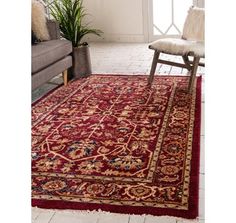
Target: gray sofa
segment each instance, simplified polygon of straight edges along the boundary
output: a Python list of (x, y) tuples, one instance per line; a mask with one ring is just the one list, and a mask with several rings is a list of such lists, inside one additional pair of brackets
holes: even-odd
[(67, 69), (72, 66), (72, 56), (70, 55), (72, 51), (72, 44), (69, 40), (60, 39), (60, 32), (58, 23), (51, 20), (47, 20), (47, 25), (50, 37), (51, 40), (38, 43), (32, 46), (32, 70), (31, 68), (32, 90), (37, 88), (59, 74), (63, 73), (64, 84), (67, 85)]

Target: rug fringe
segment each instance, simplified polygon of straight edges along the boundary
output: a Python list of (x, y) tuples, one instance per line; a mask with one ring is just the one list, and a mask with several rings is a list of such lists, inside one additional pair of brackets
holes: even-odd
[(102, 211), (101, 209), (95, 210), (78, 210), (64, 209), (66, 210), (58, 209), (47, 209), (35, 207), (32, 207), (32, 210), (49, 211), (47, 210), (53, 211), (66, 213), (77, 214), (95, 214), (112, 215), (135, 216), (140, 216), (145, 218), (150, 217), (152, 217), (160, 219), (164, 218), (170, 220), (174, 219), (175, 220), (183, 220), (187, 223), (198, 223), (199, 221), (199, 219), (198, 218), (194, 219), (187, 219), (179, 217), (170, 216), (166, 215), (160, 216), (156, 216), (148, 214), (137, 215), (135, 214), (123, 214), (110, 212), (106, 211)]

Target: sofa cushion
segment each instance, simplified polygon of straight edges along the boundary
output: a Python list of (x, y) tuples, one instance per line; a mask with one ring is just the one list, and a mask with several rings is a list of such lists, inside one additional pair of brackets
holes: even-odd
[(59, 60), (63, 58), (72, 52), (72, 45), (70, 41), (66, 40), (60, 40), (56, 39), (58, 40), (52, 40), (38, 43), (38, 44), (32, 46), (32, 73), (38, 72), (39, 71), (54, 63)]
[(64, 58), (48, 67), (34, 74), (31, 79), (32, 83), (32, 90), (36, 89), (37, 88), (51, 79), (61, 73), (67, 69), (72, 66), (72, 56), (68, 56)]

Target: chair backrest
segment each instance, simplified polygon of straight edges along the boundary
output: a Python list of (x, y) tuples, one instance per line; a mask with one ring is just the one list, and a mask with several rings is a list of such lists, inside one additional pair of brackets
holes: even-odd
[(204, 41), (205, 29), (205, 9), (196, 7), (191, 7), (188, 12), (184, 25), (182, 37), (183, 39), (200, 41)]

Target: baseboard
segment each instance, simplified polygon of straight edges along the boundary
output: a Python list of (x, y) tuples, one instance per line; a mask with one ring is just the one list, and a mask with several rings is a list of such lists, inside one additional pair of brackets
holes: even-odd
[(145, 36), (143, 35), (127, 35), (109, 34), (104, 34), (100, 37), (92, 35), (86, 36), (83, 40), (83, 41), (92, 42), (90, 41), (103, 42), (121, 42), (138, 43), (144, 43), (145, 41)]

